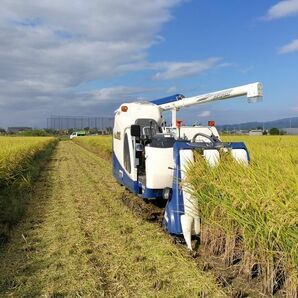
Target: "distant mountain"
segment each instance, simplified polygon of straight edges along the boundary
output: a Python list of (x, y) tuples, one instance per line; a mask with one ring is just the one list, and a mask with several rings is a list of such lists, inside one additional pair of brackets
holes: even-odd
[(267, 129), (269, 129), (275, 127), (280, 129), (281, 128), (287, 128), (291, 127), (294, 128), (298, 128), (298, 117), (293, 117), (289, 118), (285, 118), (277, 120), (264, 122), (250, 122), (237, 124), (217, 125), (217, 128), (221, 130), (234, 130), (232, 129), (241, 130), (245, 130), (256, 129), (257, 127), (261, 127)]

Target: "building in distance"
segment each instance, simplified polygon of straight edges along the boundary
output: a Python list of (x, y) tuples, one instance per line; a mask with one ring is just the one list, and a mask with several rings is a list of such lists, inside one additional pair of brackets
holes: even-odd
[(298, 135), (298, 128), (282, 128), (281, 130), (285, 132), (287, 135)]
[(253, 130), (250, 130), (248, 134), (251, 136), (262, 136), (263, 134), (263, 130), (261, 129), (257, 129)]
[(32, 127), (8, 127), (7, 132), (11, 134), (17, 133), (19, 132), (28, 131), (32, 130)]

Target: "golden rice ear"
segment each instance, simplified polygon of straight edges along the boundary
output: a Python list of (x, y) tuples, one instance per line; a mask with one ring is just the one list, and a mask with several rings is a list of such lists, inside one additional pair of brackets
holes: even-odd
[[(229, 136), (223, 137), (223, 141), (234, 141), (240, 139), (246, 143), (250, 153), (250, 164), (247, 168), (237, 164), (227, 152), (220, 152), (221, 163), (217, 168), (211, 169), (203, 166), (200, 155), (195, 154), (196, 160), (189, 173), (187, 182), (192, 186), (191, 193), (197, 199), (202, 220), (201, 235), (201, 242), (208, 247), (213, 254), (221, 255), (230, 264), (237, 261), (242, 273), (246, 275), (248, 279), (256, 278), (262, 286), (262, 291), (270, 295), (274, 292), (280, 293), (286, 297), (297, 297), (298, 272), (297, 267), (298, 254), (297, 247), (297, 218), (296, 214), (298, 191), (297, 187), (298, 139), (294, 137), (278, 137), (262, 136), (258, 137), (244, 136)], [(242, 239), (241, 244), (236, 241), (240, 235)]]
[[(1, 136), (0, 139), (0, 247), (2, 242), (6, 242), (13, 226), (17, 224), (26, 210), (27, 199), (29, 199), (34, 183), (41, 171), (43, 166), (49, 158), (49, 157), (58, 141), (55, 137), (44, 137), (16, 136), (12, 137), (8, 136)], [(40, 131), (26, 131), (27, 134), (43, 133)]]

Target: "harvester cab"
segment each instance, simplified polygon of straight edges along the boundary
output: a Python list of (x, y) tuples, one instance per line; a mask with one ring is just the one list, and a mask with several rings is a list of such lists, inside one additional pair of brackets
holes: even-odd
[[(258, 101), (262, 96), (262, 86), (260, 82), (187, 98), (180, 94), (148, 102), (135, 102), (122, 104), (115, 112), (115, 116), (113, 132), (113, 174), (119, 183), (141, 198), (146, 199), (166, 199), (167, 203), (164, 211), (163, 226), (168, 233), (178, 236), (183, 236), (189, 249), (191, 249), (191, 236), (200, 234), (200, 220), (197, 203), (188, 191), (188, 187), (186, 183), (181, 184), (185, 177), (189, 164), (193, 162), (195, 157), (194, 152), (201, 154), (209, 166), (214, 167), (220, 162), (220, 151), (230, 152), (231, 156), (237, 161), (244, 164), (249, 164), (249, 154), (245, 144), (241, 142), (227, 143), (222, 142), (212, 120), (207, 126), (181, 126), (181, 122), (177, 121), (176, 114), (179, 109), (194, 105), (241, 96), (247, 96), (250, 101)], [(172, 110), (172, 125), (168, 127), (164, 125), (162, 113), (167, 110)]]

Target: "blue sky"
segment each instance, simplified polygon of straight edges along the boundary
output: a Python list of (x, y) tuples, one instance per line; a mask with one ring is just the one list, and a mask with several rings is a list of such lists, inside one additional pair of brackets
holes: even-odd
[[(282, 46), (297, 38), (298, 18), (293, 16), (280, 19), (268, 20), (263, 19), (267, 12), (270, 5), (264, 1), (250, 1), (245, 3), (241, 1), (229, 1), (229, 5), (222, 1), (206, 1), (200, 3), (193, 1), (180, 8), (180, 15), (178, 11), (177, 21), (182, 26), (184, 18), (188, 20), (186, 24), (187, 28), (184, 32), (191, 32), (191, 28), (198, 28), (197, 33), (184, 35), (179, 28), (179, 24), (168, 30), (173, 32), (177, 30), (182, 43), (191, 45), (184, 55), (191, 57), (198, 53), (202, 57), (215, 56), (222, 57), (222, 62), (231, 65), (215, 71), (211, 71), (201, 78), (193, 78), (186, 83), (194, 86), (201, 81), (203, 85), (201, 90), (213, 90), (257, 80), (263, 81), (264, 87), (264, 100), (261, 104), (251, 105), (245, 104), (245, 100), (231, 101), (218, 106), (214, 104), (215, 113), (220, 122), (231, 123), (243, 120), (265, 120), (288, 116), (297, 115), (298, 97), (297, 93), (298, 81), (298, 53), (279, 54), (279, 50)], [(219, 116), (221, 109), (230, 109), (231, 120), (228, 112), (227, 115)], [(239, 111), (238, 116), (234, 115)]]
[(121, 102), (139, 99), (149, 100), (177, 93), (191, 96), (261, 80), (264, 86), (264, 101), (257, 104), (248, 104), (244, 98), (188, 108), (180, 112), (179, 116), (189, 124), (198, 121), (203, 123), (212, 118), (220, 124), (268, 120), (298, 116), (298, 0), (270, 1), (242, 1), (158, 0), (145, 2), (134, 0), (122, 1), (118, 0), (60, 1), (56, 0), (28, 1), (26, 5), (15, 1), (3, 0), (3, 8), (0, 13), (0, 37), (3, 41), (0, 46), (0, 126), (23, 125), (44, 126), (49, 114), (104, 116), (111, 115)]

